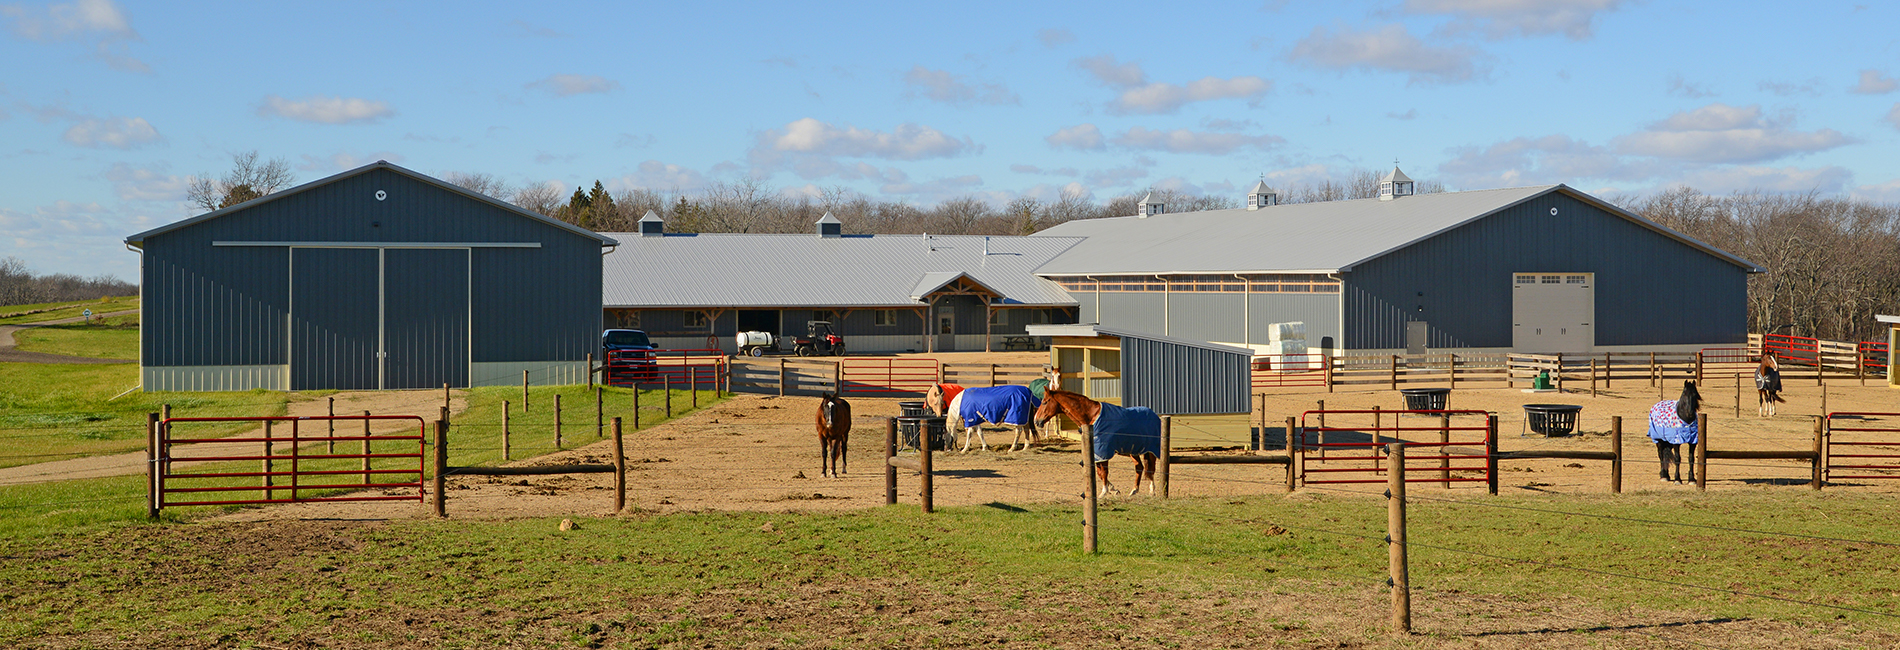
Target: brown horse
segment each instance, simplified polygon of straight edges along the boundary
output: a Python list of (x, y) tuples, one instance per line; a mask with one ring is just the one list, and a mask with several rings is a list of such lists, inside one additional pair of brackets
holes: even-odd
[(816, 416), (816, 425), (821, 447), (821, 475), (839, 479), (845, 472), (847, 440), (851, 425), (851, 409), (849, 403), (832, 393), (826, 393), (821, 397)]
[[(1159, 453), (1159, 416), (1145, 407), (1126, 408), (1103, 404), (1079, 394), (1062, 391), (1050, 385), (1032, 421), (1040, 428), (1059, 413), (1079, 423), (1091, 426), (1094, 444), (1091, 451), (1096, 475), (1101, 484), (1097, 496), (1120, 493), (1108, 480), (1108, 462), (1116, 454), (1130, 456), (1135, 465), (1136, 475), (1133, 493), (1138, 493), (1144, 478), (1149, 481), (1150, 494), (1154, 493), (1154, 473)], [(1105, 421), (1104, 414), (1111, 414)]]
[(1764, 351), (1760, 363), (1755, 371), (1754, 378), (1758, 391), (1758, 416), (1771, 417), (1775, 414), (1775, 404), (1787, 402), (1779, 394), (1782, 389), (1781, 379), (1777, 359), (1773, 351)]

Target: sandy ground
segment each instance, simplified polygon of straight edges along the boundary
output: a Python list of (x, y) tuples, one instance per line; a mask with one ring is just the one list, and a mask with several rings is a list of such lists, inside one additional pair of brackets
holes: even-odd
[[(656, 513), (727, 510), (784, 511), (837, 511), (881, 506), (884, 502), (882, 460), (885, 418), (898, 415), (897, 399), (856, 398), (846, 477), (820, 478), (814, 419), (817, 398), (743, 394), (663, 425), (626, 433), (628, 509)], [(1624, 491), (1694, 491), (1694, 485), (1659, 481), (1654, 447), (1645, 436), (1647, 411), (1657, 401), (1656, 390), (1641, 381), (1597, 391), (1531, 394), (1510, 388), (1458, 388), (1447, 407), (1498, 413), (1500, 450), (1548, 449), (1609, 450), (1611, 415), (1624, 417)], [(1027, 451), (1005, 451), (1012, 434), (999, 428), (986, 435), (994, 450), (936, 455), (935, 504), (947, 507), (993, 503), (1076, 502), (1085, 488), (1078, 445), (1071, 441), (1046, 441)], [(454, 519), (613, 515), (612, 475), (605, 474), (514, 477), (451, 477), (447, 510)], [(1707, 435), (1714, 449), (1812, 449), (1813, 415), (1820, 412), (1820, 387), (1792, 385), (1775, 418), (1757, 418), (1753, 393), (1747, 393), (1741, 418), (1734, 417), (1734, 386), (1715, 383), (1703, 387), (1711, 422)], [(1520, 460), (1500, 463), (1500, 492), (1606, 493), (1610, 488), (1610, 462), (1590, 460)], [(1284, 494), (1284, 467), (1272, 465), (1176, 465), (1170, 480), (1174, 497)], [(1309, 390), (1266, 395), (1270, 448), (1280, 448), (1284, 418), (1316, 408), (1322, 398), (1329, 409), (1402, 409), (1403, 397), (1391, 389), (1328, 393)], [(1709, 490), (1805, 490), (1810, 466), (1796, 460), (1709, 460)], [(227, 516), (233, 520), (301, 518), (384, 519), (429, 516), (426, 507), (415, 503), (322, 503), (247, 510)], [(1525, 431), (1523, 403), (1570, 403), (1584, 406), (1577, 435), (1551, 438)], [(1827, 386), (1828, 407), (1834, 411), (1900, 411), (1900, 393), (1881, 386)], [(603, 441), (518, 464), (611, 463), (611, 442)], [(1900, 491), (1900, 481), (1846, 480), (1831, 482), (1828, 489)], [(899, 503), (917, 504), (920, 481), (915, 472), (899, 470)], [(1436, 418), (1407, 416), (1403, 424), (1427, 429), (1409, 436), (1416, 440), (1437, 440)], [(1303, 485), (1296, 493), (1347, 491), (1378, 493), (1380, 485)], [(1120, 458), (1111, 464), (1111, 480), (1124, 490), (1132, 486), (1130, 463)], [(1483, 482), (1415, 487), (1466, 495), (1482, 494)], [(1198, 450), (1181, 454), (1247, 454), (1245, 450)], [(1145, 493), (1114, 498), (1153, 498)]]

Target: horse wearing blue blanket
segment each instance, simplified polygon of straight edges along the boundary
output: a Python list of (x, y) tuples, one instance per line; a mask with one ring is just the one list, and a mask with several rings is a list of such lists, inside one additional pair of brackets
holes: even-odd
[(1041, 406), (1036, 411), (1035, 422), (1039, 428), (1059, 414), (1092, 427), (1094, 442), (1092, 453), (1095, 472), (1101, 484), (1097, 495), (1120, 494), (1109, 481), (1107, 464), (1116, 455), (1128, 455), (1134, 460), (1136, 472), (1134, 493), (1138, 493), (1144, 478), (1149, 481), (1150, 495), (1154, 492), (1153, 479), (1160, 448), (1160, 416), (1146, 407), (1124, 407), (1098, 402), (1081, 395), (1058, 390), (1052, 384), (1046, 392)]
[[(1675, 480), (1679, 483), (1683, 481), (1681, 466), (1683, 453), (1680, 445), (1688, 445), (1689, 453), (1694, 454), (1695, 445), (1699, 443), (1699, 434), (1696, 415), (1699, 408), (1700, 396), (1693, 381), (1685, 381), (1683, 390), (1678, 400), (1667, 400), (1654, 404), (1649, 415), (1649, 437), (1656, 442), (1661, 466), (1661, 479), (1665, 481), (1671, 480), (1670, 470), (1673, 463), (1675, 470)], [(1686, 479), (1692, 483), (1695, 479), (1693, 463)]]
[[(973, 439), (979, 442), (982, 449), (989, 450), (980, 425), (987, 423), (1012, 427), (1017, 434), (1010, 451), (1016, 451), (1019, 444), (1025, 451), (1039, 435), (1032, 418), (1039, 402), (1029, 387), (1016, 385), (964, 388), (947, 391), (942, 386), (932, 385), (926, 395), (926, 405), (934, 414), (946, 417), (946, 426), (952, 434), (962, 437), (963, 443), (960, 453), (967, 452)], [(946, 401), (945, 395), (955, 394)]]

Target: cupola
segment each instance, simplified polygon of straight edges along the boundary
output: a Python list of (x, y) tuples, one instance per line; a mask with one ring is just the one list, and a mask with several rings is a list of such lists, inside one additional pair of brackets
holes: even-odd
[(1166, 213), (1166, 208), (1165, 203), (1155, 200), (1151, 189), (1137, 204), (1137, 216), (1140, 218)]
[(1264, 182), (1263, 177), (1248, 194), (1246, 210), (1256, 210), (1266, 207), (1270, 207), (1278, 204), (1277, 193)]
[(664, 222), (654, 211), (650, 210), (638, 221), (639, 233), (644, 237), (655, 237), (664, 235)]
[(820, 237), (827, 238), (831, 238), (840, 237), (842, 233), (842, 222), (828, 211), (816, 222), (817, 228), (817, 233)]
[(1381, 178), (1379, 188), (1379, 200), (1386, 201), (1405, 196), (1414, 195), (1414, 182), (1395, 165), (1391, 173)]

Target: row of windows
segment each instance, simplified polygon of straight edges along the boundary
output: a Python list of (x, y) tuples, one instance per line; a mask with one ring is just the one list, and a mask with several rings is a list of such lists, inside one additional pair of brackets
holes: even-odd
[[(607, 320), (610, 327), (625, 329), (643, 329), (642, 325), (641, 310), (612, 310)], [(683, 311), (682, 325), (685, 330), (706, 330), (711, 328), (711, 321), (706, 311)], [(875, 326), (898, 326), (899, 313), (906, 310), (888, 309), (873, 310), (873, 322)], [(835, 323), (843, 321), (843, 313), (820, 311), (814, 313), (814, 320), (829, 320)], [(1031, 313), (1031, 324), (1039, 324), (1047, 322), (1047, 313), (1038, 310)], [(994, 318), (1001, 319), (1005, 311), (999, 310), (992, 313)]]
[(1341, 282), (1320, 274), (1241, 274), (1235, 275), (1125, 276), (1060, 276), (1050, 278), (1066, 290), (1074, 292), (1165, 292), (1339, 293)]
[(1580, 274), (1519, 274), (1514, 277), (1517, 284), (1588, 284), (1588, 276)]

